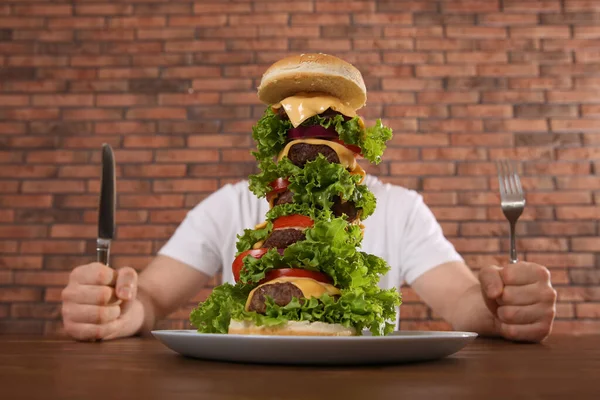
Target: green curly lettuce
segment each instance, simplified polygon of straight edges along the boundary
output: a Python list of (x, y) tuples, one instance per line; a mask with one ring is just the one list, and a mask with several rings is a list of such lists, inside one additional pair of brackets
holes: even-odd
[[(331, 118), (316, 115), (303, 122), (302, 126), (320, 125), (327, 129), (333, 127), (343, 142), (350, 145), (355, 145), (359, 147), (364, 158), (372, 163), (377, 164), (381, 162), (381, 157), (386, 148), (386, 142), (392, 138), (392, 130), (382, 124), (381, 119), (377, 120), (374, 126), (365, 128), (358, 116), (346, 121), (342, 115), (338, 114)], [(267, 107), (262, 118), (253, 126), (252, 136), (256, 143), (257, 149), (253, 154), (259, 162), (274, 157), (284, 148), (287, 141), (287, 131), (293, 128), (291, 121), (281, 119), (271, 107)]]
[(261, 281), (268, 271), (278, 268), (300, 268), (313, 271), (323, 272), (332, 278), (334, 286), (341, 288), (367, 287), (377, 284), (380, 275), (386, 273), (390, 268), (384, 259), (358, 250), (362, 240), (362, 234), (360, 226), (349, 224), (341, 218), (334, 218), (329, 221), (316, 221), (313, 227), (304, 230), (306, 238), (287, 247), (282, 254), (272, 248), (260, 258), (245, 257), (240, 275), (240, 282), (247, 284)]
[(279, 163), (269, 160), (261, 163), (262, 171), (258, 174), (249, 176), (249, 187), (252, 192), (259, 197), (265, 196), (271, 189), (269, 183), (278, 178), (287, 178), (289, 182), (288, 188), (293, 194), (293, 202), (306, 204), (313, 208), (321, 210), (330, 210), (334, 203), (334, 199), (339, 196), (342, 200), (353, 202), (356, 208), (361, 209), (360, 218), (364, 220), (372, 214), (376, 207), (376, 198), (366, 185), (360, 184), (361, 176), (356, 174), (352, 174), (340, 164), (327, 162), (329, 161), (320, 153), (315, 160), (307, 162), (303, 168), (296, 167), (286, 156)]
[(260, 241), (265, 239), (272, 230), (272, 223), (266, 220), (267, 224), (263, 229), (245, 229), (241, 235), (237, 235), (237, 240), (236, 245), (237, 251), (236, 256), (245, 251), (251, 249), (254, 244)]
[(390, 333), (394, 330), (396, 311), (395, 307), (401, 305), (401, 296), (396, 289), (383, 290), (376, 286), (356, 288), (341, 291), (341, 295), (337, 299), (326, 294), (317, 299), (311, 298), (303, 301), (293, 298), (291, 302), (284, 306), (277, 306), (270, 297), (266, 299), (266, 309), (264, 314), (245, 311), (244, 306), (249, 293), (248, 287), (239, 285), (226, 284), (216, 287), (206, 301), (200, 304), (190, 313), (190, 322), (201, 333), (227, 333), (230, 320), (249, 320), (260, 326), (276, 326), (284, 324), (288, 321), (304, 321), (313, 322), (318, 321), (327, 323), (338, 324), (356, 329), (358, 335), (365, 329), (369, 329), (373, 335), (385, 335)]

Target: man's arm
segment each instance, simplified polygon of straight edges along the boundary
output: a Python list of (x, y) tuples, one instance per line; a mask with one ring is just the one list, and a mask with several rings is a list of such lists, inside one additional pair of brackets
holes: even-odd
[(493, 266), (481, 269), (478, 280), (463, 262), (450, 262), (439, 266), (426, 272), (414, 281), (412, 286), (418, 294), (434, 311), (451, 324), (455, 330), (474, 331), (483, 336), (499, 336), (512, 340), (538, 342), (543, 340), (550, 334), (555, 315), (556, 293), (551, 284), (549, 271), (541, 265), (525, 262), (508, 265), (502, 268)]
[(105, 340), (148, 333), (154, 326), (157, 320), (169, 314), (186, 302), (205, 285), (209, 279), (208, 275), (170, 257), (158, 255), (139, 276), (132, 268), (127, 267), (116, 270), (99, 263), (92, 263), (75, 268), (70, 275), (69, 283), (62, 292), (62, 314), (65, 330), (72, 337), (79, 340)]

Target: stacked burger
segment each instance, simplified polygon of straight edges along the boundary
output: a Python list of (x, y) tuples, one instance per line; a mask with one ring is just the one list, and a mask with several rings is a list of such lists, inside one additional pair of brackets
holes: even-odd
[(189, 321), (202, 333), (213, 333), (279, 335), (316, 335), (339, 336), (358, 335), (367, 328), (375, 335), (385, 335), (394, 330), (396, 308), (401, 302), (397, 289), (382, 290), (377, 285), (380, 277), (390, 269), (383, 259), (359, 250), (365, 229), (362, 222), (374, 212), (377, 200), (364, 183), (365, 173), (356, 158), (363, 158), (374, 164), (378, 163), (393, 132), (378, 120), (372, 127), (365, 127), (364, 122), (355, 112), (366, 103), (366, 88), (360, 72), (352, 65), (336, 57), (323, 54), (303, 54), (285, 58), (275, 63), (264, 73), (258, 91), (258, 98), (268, 105), (263, 116), (252, 129), (257, 148), (253, 153), (258, 162), (260, 173), (249, 176), (249, 188), (255, 195), (268, 201), (269, 207), (264, 222), (238, 235), (236, 258), (231, 266), (236, 284), (225, 283), (216, 287), (208, 298), (192, 311)]

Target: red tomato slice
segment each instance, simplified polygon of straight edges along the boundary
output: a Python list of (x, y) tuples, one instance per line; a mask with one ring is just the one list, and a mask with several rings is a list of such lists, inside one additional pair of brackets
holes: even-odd
[(232, 271), (236, 282), (239, 281), (240, 273), (243, 266), (243, 260), (247, 254), (253, 257), (258, 259), (262, 257), (269, 249), (265, 248), (261, 248), (259, 249), (251, 249), (243, 252), (236, 257), (232, 264)]
[(298, 214), (291, 214), (293, 215), (283, 216), (278, 218), (273, 221), (273, 229), (294, 228), (310, 228), (315, 224), (311, 218)]
[(289, 182), (287, 178), (279, 178), (269, 184), (273, 189), (273, 190), (268, 193), (266, 197), (267, 201), (269, 201), (279, 193), (285, 192), (288, 188)]
[(345, 147), (356, 155), (362, 157), (361, 150), (361, 148), (360, 147), (356, 145), (352, 145), (344, 143), (344, 142), (339, 139), (330, 139), (333, 141), (344, 146)]
[(321, 272), (313, 271), (306, 270), (297, 268), (283, 268), (279, 269), (274, 269), (269, 271), (265, 274), (265, 278), (259, 282), (259, 285), (277, 278), (284, 277), (293, 277), (310, 278), (320, 282), (331, 284), (333, 282), (331, 278), (327, 275)]

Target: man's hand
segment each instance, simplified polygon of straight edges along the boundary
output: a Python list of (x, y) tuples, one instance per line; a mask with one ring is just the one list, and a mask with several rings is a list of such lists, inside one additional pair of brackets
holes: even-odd
[(143, 307), (141, 303), (136, 300), (138, 275), (134, 269), (126, 267), (117, 271), (100, 263), (92, 263), (75, 268), (71, 273), (68, 284), (62, 292), (62, 314), (65, 331), (75, 339), (84, 341), (112, 339), (136, 334), (142, 325), (144, 317)]
[(495, 318), (496, 329), (504, 338), (517, 341), (539, 342), (545, 339), (550, 333), (555, 315), (557, 294), (551, 284), (549, 270), (540, 265), (526, 262), (520, 262), (515, 264), (510, 264), (502, 268), (494, 266), (483, 268), (479, 274), (481, 288), (485, 302)]

